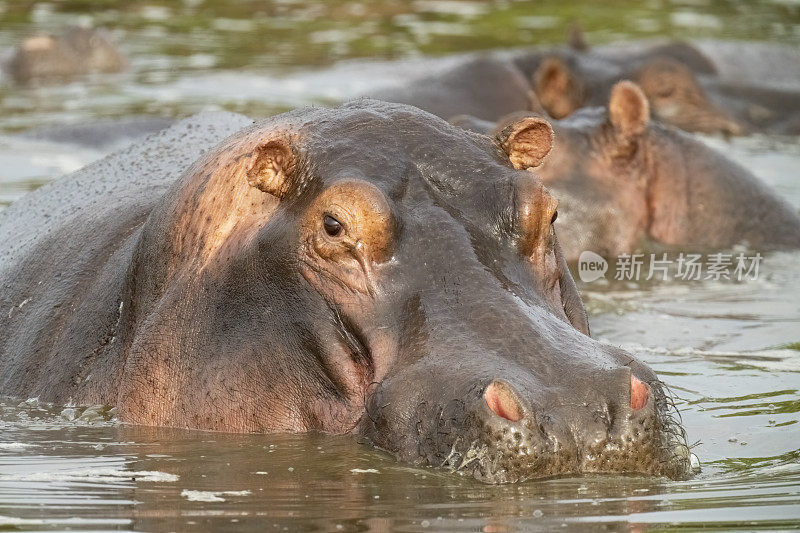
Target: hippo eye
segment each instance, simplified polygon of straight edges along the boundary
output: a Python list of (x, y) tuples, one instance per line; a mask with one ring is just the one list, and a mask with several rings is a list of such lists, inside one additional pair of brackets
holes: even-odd
[(551, 225), (555, 223), (558, 217), (558, 212), (556, 209), (556, 212), (555, 210), (551, 219)]
[(323, 226), (327, 235), (331, 237), (336, 237), (340, 235), (343, 228), (341, 223), (330, 215), (325, 215), (323, 219)]
[(656, 96), (660, 97), (661, 98), (665, 98), (673, 96), (675, 89), (673, 86), (666, 86), (661, 88), (657, 91)]

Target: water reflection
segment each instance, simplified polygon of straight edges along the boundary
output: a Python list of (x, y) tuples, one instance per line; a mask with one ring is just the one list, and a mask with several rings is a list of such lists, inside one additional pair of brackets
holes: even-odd
[(683, 525), (726, 524), (743, 518), (738, 508), (745, 505), (761, 527), (787, 525), (798, 516), (800, 470), (798, 449), (775, 457), (727, 458), (707, 465), (702, 477), (686, 482), (623, 476), (595, 476), (546, 480), (514, 485), (490, 486), (435, 470), (406, 467), (343, 436), (238, 435), (118, 425), (105, 412), (94, 411), (68, 422), (61, 408), (5, 401), (0, 409), (0, 526), (108, 528), (118, 526), (142, 531), (163, 530), (197, 531), (222, 530), (396, 531), (451, 530), (516, 531), (568, 529), (577, 522), (595, 531), (611, 526), (637, 532), (653, 524), (678, 523)]

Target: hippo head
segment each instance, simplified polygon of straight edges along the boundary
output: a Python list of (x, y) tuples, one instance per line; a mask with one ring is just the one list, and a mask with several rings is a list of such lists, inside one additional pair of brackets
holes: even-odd
[(412, 464), (444, 467), (493, 483), (580, 472), (627, 472), (684, 477), (689, 471), (689, 453), (672, 404), (654, 373), (630, 354), (589, 338), (585, 312), (561, 253), (555, 229), (557, 203), (533, 171), (551, 150), (552, 128), (543, 118), (527, 118), (506, 127), (496, 141), (455, 127), (414, 107), (361, 100), (333, 109), (305, 109), (278, 116), (234, 135), (191, 167), (149, 216), (139, 240), (129, 275), (121, 328), (132, 332), (123, 339), (125, 358), (118, 403), (121, 418), (130, 422), (244, 432), (302, 432), (349, 433)]
[[(636, 81), (649, 101), (651, 112), (657, 119), (687, 131), (736, 135), (743, 133), (743, 126), (712, 104), (693, 72), (679, 60), (669, 57), (656, 55), (645, 60), (621, 76)], [(541, 60), (532, 76), (533, 89), (544, 110), (553, 118), (563, 119), (584, 106), (603, 105), (608, 97), (610, 88), (620, 77), (620, 72), (601, 68), (588, 57), (573, 55), (550, 55)]]
[[(648, 137), (651, 127), (648, 102), (639, 87), (626, 80), (613, 88), (607, 108), (583, 108), (566, 119), (552, 123), (555, 133), (554, 149), (537, 173), (559, 199), (560, 215), (559, 235), (563, 253), (568, 262), (576, 261), (582, 250), (590, 250), (609, 258), (630, 251), (648, 238), (652, 217), (648, 195), (652, 182), (651, 147)], [(528, 112), (519, 112), (504, 117), (495, 124), (466, 116), (452, 117), (449, 122), (462, 128), (496, 137), (510, 124), (535, 115)]]
[(105, 30), (94, 28), (87, 28), (74, 26), (66, 29), (61, 37), (62, 42), (69, 46), (86, 70), (90, 72), (118, 72), (124, 69), (126, 65), (126, 61), (113, 42), (112, 38)]
[(721, 133), (735, 135), (743, 133), (743, 127), (727, 114), (714, 106), (709, 100), (692, 71), (682, 63), (674, 59), (666, 57), (655, 57), (645, 62), (631, 73), (629, 77), (639, 85), (649, 101), (651, 110), (655, 117), (662, 121), (687, 131), (706, 133)]
[(15, 51), (10, 59), (6, 68), (16, 81), (21, 83), (54, 81), (92, 72), (117, 72), (125, 68), (126, 62), (105, 31), (98, 29), (69, 26), (57, 35), (41, 34), (26, 38)]
[[(795, 210), (748, 171), (684, 132), (651, 120), (648, 100), (636, 84), (626, 80), (617, 83), (612, 89), (607, 107), (583, 108), (566, 119), (554, 122), (555, 146), (547, 160), (536, 172), (559, 199), (561, 218), (560, 232), (563, 254), (568, 262), (577, 261), (582, 250), (591, 250), (608, 258), (655, 244), (657, 248), (680, 246), (684, 249), (701, 249), (745, 244), (762, 250), (800, 247), (800, 223)], [(452, 117), (451, 123), (471, 131), (498, 135), (509, 125), (533, 114), (519, 111), (503, 118), (496, 124), (465, 116)]]

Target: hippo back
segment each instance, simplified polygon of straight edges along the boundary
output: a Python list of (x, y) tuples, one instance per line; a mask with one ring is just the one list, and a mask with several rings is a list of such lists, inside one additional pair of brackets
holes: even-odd
[(513, 63), (504, 59), (485, 56), (478, 56), (443, 72), (410, 81), (401, 86), (372, 92), (368, 96), (389, 102), (402, 103), (412, 105), (445, 119), (461, 114), (469, 114), (485, 120), (496, 120), (509, 113), (538, 107), (528, 82)]
[[(51, 390), (71, 390), (63, 381), (82, 374), (75, 367), (103, 367), (102, 363), (90, 364), (99, 353), (95, 346), (113, 343), (115, 325), (119, 318), (118, 302), (125, 276), (140, 229), (153, 207), (172, 183), (198, 158), (222, 139), (252, 123), (250, 119), (236, 114), (215, 112), (201, 114), (185, 120), (27, 195), (0, 213), (0, 394), (22, 394), (26, 383), (37, 381), (49, 384)], [(110, 403), (103, 386), (98, 388), (95, 402)], [(77, 336), (77, 322), (93, 325), (89, 331)]]

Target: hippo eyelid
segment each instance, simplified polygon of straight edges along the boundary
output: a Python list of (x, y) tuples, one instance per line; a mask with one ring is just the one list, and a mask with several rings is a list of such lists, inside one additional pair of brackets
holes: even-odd
[(323, 227), (326, 233), (330, 237), (337, 237), (341, 236), (344, 228), (342, 223), (338, 220), (329, 214), (323, 214)]

